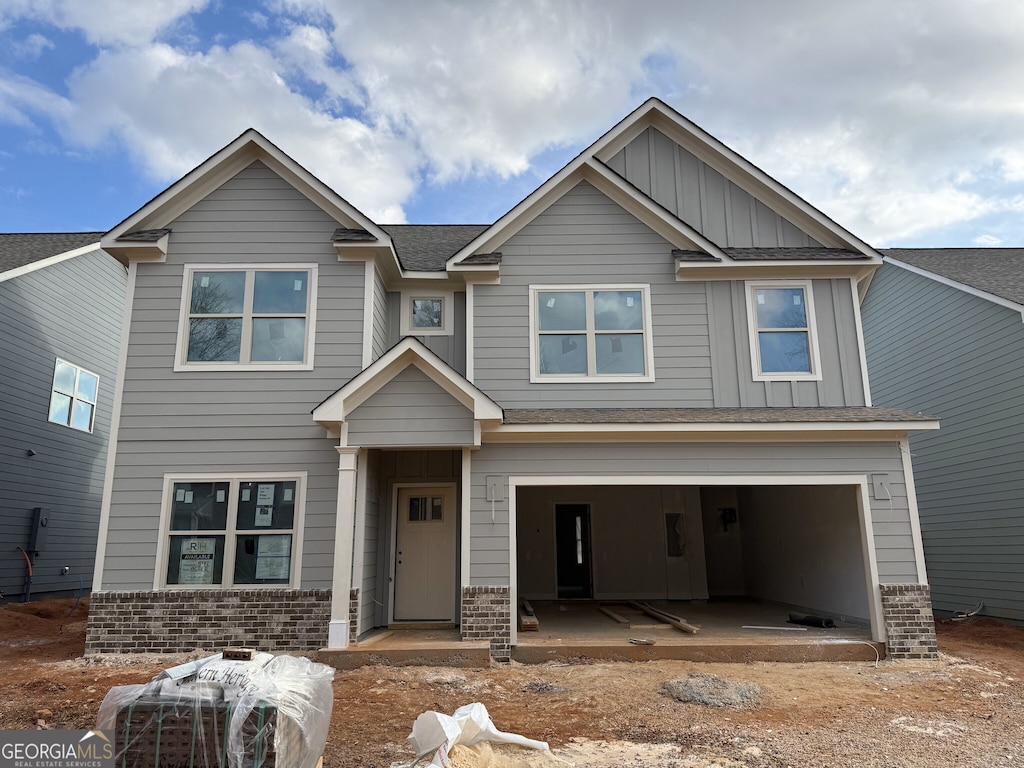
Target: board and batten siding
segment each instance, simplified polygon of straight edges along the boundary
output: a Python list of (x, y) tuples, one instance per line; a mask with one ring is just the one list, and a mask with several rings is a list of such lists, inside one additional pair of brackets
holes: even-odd
[[(203, 473), (308, 472), (301, 578), (303, 588), (330, 588), (331, 582), (338, 474), (336, 445), (311, 418), (312, 409), (361, 370), (365, 285), (364, 262), (339, 262), (330, 239), (338, 223), (259, 161), (253, 163), (170, 224), (171, 232), (166, 263), (139, 263), (131, 323), (102, 589), (152, 589), (164, 475), (170, 473)], [(310, 371), (173, 371), (185, 265), (194, 264), (261, 264), (318, 263), (315, 369)]]
[(1024, 622), (1024, 442), (1024, 324), (1021, 313), (887, 263), (875, 275), (863, 306), (864, 327), (874, 403), (906, 408), (939, 418), (942, 427), (936, 432), (911, 435), (919, 514), (934, 609), (947, 612), (969, 609), (984, 600), (984, 614)]
[(648, 128), (609, 160), (608, 166), (651, 198), (709, 239), (722, 247), (805, 247), (821, 245), (789, 221), (772, 210), (707, 164), (654, 128)]
[[(104, 251), (96, 250), (0, 282), (0, 357), (5, 362), (0, 384), (0, 536), (7, 552), (0, 560), (0, 591), (8, 601), (17, 601), (24, 592), (27, 567), (17, 547), (28, 548), (34, 508), (43, 507), (49, 519), (47, 542), (35, 561), (31, 592), (35, 598), (50, 593), (70, 593), (91, 588), (127, 280), (125, 269)], [(57, 357), (90, 371), (100, 377), (93, 432), (89, 433), (47, 421)]]
[(364, 447), (468, 446), (474, 444), (475, 424), (473, 413), (444, 390), (417, 367), (409, 365), (360, 405), (347, 418), (349, 444)]
[(855, 319), (854, 294), (848, 279), (816, 279), (811, 282), (822, 377), (819, 381), (754, 381), (749, 340), (748, 311), (745, 283), (741, 281), (716, 281), (706, 283), (714, 378), (714, 406), (719, 407), (782, 407), (861, 406), (866, 404), (859, 343)]
[(729, 476), (773, 476), (885, 474), (890, 498), (869, 500), (880, 583), (918, 583), (912, 526), (899, 446), (896, 442), (864, 442), (842, 443), (683, 443), (615, 445), (605, 444), (486, 444), (472, 456), (471, 518), (471, 585), (496, 586), (509, 585), (509, 495), (493, 503), (485, 499), (488, 476), (556, 476), (593, 477), (596, 486), (601, 484), (603, 477), (635, 477), (664, 476), (684, 478), (714, 475), (728, 482)]
[[(474, 325), (475, 383), (503, 407), (705, 407), (713, 405), (711, 357), (704, 283), (678, 283), (675, 276), (670, 244), (587, 182), (582, 182), (502, 245), (501, 284), (478, 284), (474, 289)], [(652, 382), (608, 383), (590, 380), (577, 383), (530, 383), (530, 285), (600, 285), (649, 284), (656, 380)]]

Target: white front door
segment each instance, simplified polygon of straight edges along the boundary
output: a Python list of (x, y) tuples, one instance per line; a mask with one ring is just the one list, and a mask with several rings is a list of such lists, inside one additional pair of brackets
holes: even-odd
[(456, 563), (455, 552), (455, 486), (433, 486), (400, 487), (398, 493), (395, 560), (394, 621), (454, 621)]

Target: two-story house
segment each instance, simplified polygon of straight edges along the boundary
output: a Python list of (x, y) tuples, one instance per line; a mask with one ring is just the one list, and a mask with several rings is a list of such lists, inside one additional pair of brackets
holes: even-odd
[(91, 588), (114, 395), (127, 276), (124, 267), (99, 248), (100, 232), (0, 234), (0, 391), (0, 599), (13, 602), (36, 598), (87, 594)]
[(518, 599), (698, 599), (744, 596), (863, 621), (893, 655), (926, 655), (936, 650), (906, 434), (938, 427), (929, 417), (871, 406), (859, 312), (860, 290), (882, 260), (874, 250), (657, 99), (632, 113), (491, 226), (385, 226), (370, 220), (259, 134), (249, 130), (106, 234), (102, 246), (128, 265), (131, 298), (87, 647), (88, 651), (181, 650), (205, 643), (245, 642), (271, 648), (342, 648), (378, 626), (454, 625), (465, 639), (488, 639), (493, 657), (506, 660), (517, 640)]

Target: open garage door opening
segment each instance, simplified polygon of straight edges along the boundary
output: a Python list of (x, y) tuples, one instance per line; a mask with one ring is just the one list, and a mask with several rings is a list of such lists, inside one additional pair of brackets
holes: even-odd
[(730, 605), (732, 611), (743, 602), (778, 605), (779, 620), (784, 623), (792, 610), (868, 627), (871, 614), (863, 526), (855, 485), (677, 485), (556, 485), (519, 487), (516, 502), (517, 595), (530, 601), (590, 600), (603, 603), (638, 601), (693, 601), (702, 606)]

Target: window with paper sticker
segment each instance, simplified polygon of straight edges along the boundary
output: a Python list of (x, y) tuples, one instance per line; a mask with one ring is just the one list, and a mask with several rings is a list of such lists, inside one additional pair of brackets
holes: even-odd
[(197, 481), (181, 480), (170, 483), (166, 584), (187, 586), (229, 586), (243, 584), (290, 584), (293, 577), (293, 554), (297, 507), (302, 479), (247, 480), (242, 478)]

